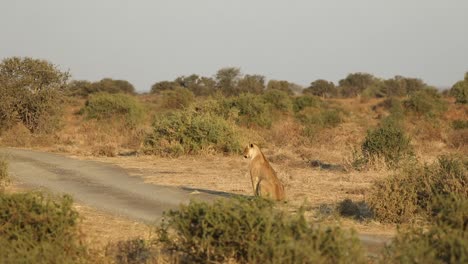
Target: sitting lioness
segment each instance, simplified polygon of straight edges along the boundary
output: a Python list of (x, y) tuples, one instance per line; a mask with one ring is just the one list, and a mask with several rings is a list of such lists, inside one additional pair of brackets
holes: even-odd
[(243, 154), (244, 158), (249, 158), (251, 159), (249, 167), (253, 190), (255, 196), (259, 196), (280, 201), (285, 199), (285, 195), (284, 188), (273, 169), (258, 146), (254, 144), (249, 144), (245, 149)]

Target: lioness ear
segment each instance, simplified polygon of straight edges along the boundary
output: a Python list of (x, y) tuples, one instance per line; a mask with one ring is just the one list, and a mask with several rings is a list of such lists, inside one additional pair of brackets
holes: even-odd
[(253, 148), (254, 147), (252, 143), (250, 144), (250, 148)]

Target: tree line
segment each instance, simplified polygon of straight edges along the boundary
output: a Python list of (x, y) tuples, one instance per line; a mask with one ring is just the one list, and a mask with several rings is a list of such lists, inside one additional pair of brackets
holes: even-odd
[[(85, 80), (77, 80), (69, 81), (70, 76), (69, 72), (63, 72), (55, 65), (49, 61), (25, 57), (12, 57), (3, 59), (0, 65), (0, 129), (8, 128), (17, 121), (21, 121), (30, 131), (45, 130), (52, 123), (56, 123), (55, 117), (57, 112), (61, 111), (59, 106), (64, 95), (86, 97), (90, 94), (102, 92), (136, 94), (134, 86), (129, 81), (106, 78), (96, 82), (92, 82)], [(298, 85), (285, 80), (271, 80), (267, 82), (265, 76), (254, 74), (242, 74), (239, 68), (228, 67), (220, 69), (213, 77), (200, 76), (195, 74), (187, 76), (181, 76), (171, 81), (162, 81), (154, 83), (151, 88), (150, 93), (157, 94), (177, 90), (189, 91), (194, 96), (208, 96), (218, 94), (226, 96), (233, 96), (245, 93), (260, 94), (270, 90), (281, 90), (291, 95), (298, 94), (309, 94), (326, 98), (344, 98), (360, 96), (372, 97), (405, 96), (420, 90), (427, 89), (437, 92), (434, 88), (430, 87), (420, 79), (398, 76), (388, 79), (378, 78), (368, 73), (350, 73), (336, 85), (332, 82), (322, 79), (315, 80), (305, 89)], [(468, 98), (468, 71), (463, 79), (454, 84), (448, 93), (456, 98), (457, 103), (467, 104)]]

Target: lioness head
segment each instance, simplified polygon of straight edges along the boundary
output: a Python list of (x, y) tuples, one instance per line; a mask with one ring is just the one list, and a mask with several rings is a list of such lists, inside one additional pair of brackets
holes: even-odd
[(247, 145), (244, 150), (243, 153), (244, 158), (253, 158), (257, 153), (259, 149), (258, 148), (255, 144), (250, 143), (250, 144)]

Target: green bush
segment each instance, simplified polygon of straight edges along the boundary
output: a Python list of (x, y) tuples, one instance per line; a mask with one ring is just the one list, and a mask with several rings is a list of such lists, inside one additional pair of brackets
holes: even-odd
[(8, 130), (19, 122), (22, 122), (24, 126), (32, 132), (48, 133), (53, 131), (60, 127), (60, 122), (62, 114), (61, 107), (63, 100), (62, 91), (68, 78), (68, 73), (59, 71), (56, 66), (47, 61), (29, 58), (12, 57), (4, 59), (0, 65), (0, 130)]
[(441, 196), (456, 195), (468, 200), (468, 180), (467, 173), (468, 163), (460, 159), (451, 157), (442, 156), (435, 164), (422, 166), (411, 164), (395, 175), (375, 183), (366, 199), (373, 211), (376, 219), (383, 222), (403, 223), (414, 219), (416, 216), (427, 217), (432, 215), (440, 209), (434, 206), (436, 197)]
[(77, 228), (78, 214), (72, 207), (72, 199), (67, 196), (60, 198), (54, 199), (39, 193), (24, 193), (10, 194), (0, 193), (0, 262), (5, 263), (83, 263), (86, 256), (86, 249), (81, 240)]
[(448, 196), (439, 196), (435, 203), (435, 207), (442, 208), (435, 217), (432, 225), (425, 231), (421, 228), (417, 228), (413, 227), (408, 230), (399, 230), (398, 234), (385, 250), (380, 263), (468, 263), (468, 234), (467, 230), (468, 222), (468, 199), (459, 197), (455, 195)]
[(191, 91), (186, 88), (177, 87), (172, 90), (167, 90), (162, 92), (162, 103), (164, 108), (171, 109), (182, 109), (188, 107), (194, 100), (194, 95)]
[(214, 115), (208, 113), (198, 112), (192, 109), (185, 109), (187, 110), (170, 113), (157, 117), (153, 125), (153, 131), (145, 140), (145, 152), (155, 154), (177, 156), (184, 154), (197, 154), (203, 151), (213, 151), (225, 153), (236, 153), (240, 151), (240, 146), (239, 139), (232, 125), (222, 117)]
[(304, 96), (299, 96), (294, 98), (293, 101), (293, 111), (297, 113), (298, 112), (308, 107), (321, 107), (322, 103), (322, 101), (317, 97), (309, 95), (302, 95)]
[(426, 89), (418, 91), (411, 94), (409, 98), (404, 102), (405, 107), (408, 111), (416, 114), (421, 116), (434, 117), (439, 117), (447, 108), (446, 104), (436, 90)]
[(367, 263), (359, 241), (354, 234), (345, 231), (339, 227), (333, 227), (311, 226), (306, 222), (302, 211), (294, 215), (289, 215), (275, 210), (270, 202), (259, 199), (250, 200), (237, 198), (238, 199), (218, 200), (212, 204), (193, 202), (186, 206), (182, 205), (178, 211), (171, 211), (165, 215), (163, 222), (159, 230), (160, 240), (165, 248), (183, 256), (190, 263), (216, 263), (234, 260), (239, 263), (350, 263)]
[(376, 159), (383, 158), (388, 166), (394, 167), (404, 160), (413, 156), (413, 151), (410, 144), (410, 140), (405, 134), (402, 127), (395, 123), (391, 118), (383, 122), (381, 126), (368, 131), (365, 139), (361, 146), (362, 154), (365, 161), (368, 162), (372, 161)]
[(5, 187), (9, 184), (10, 180), (8, 171), (8, 167), (9, 165), (7, 160), (5, 156), (1, 155), (0, 156), (0, 192), (2, 191), (4, 187)]
[(272, 125), (272, 120), (271, 105), (266, 102), (262, 96), (249, 93), (245, 93), (240, 95), (236, 97), (231, 97), (222, 101), (222, 114), (226, 119), (233, 110), (236, 110), (238, 116), (236, 120), (238, 124), (250, 127), (256, 126), (268, 128)]
[(96, 94), (92, 94), (86, 102), (85, 106), (82, 110), (86, 117), (91, 119), (106, 120), (120, 119), (124, 121), (129, 125), (134, 126), (143, 121), (144, 117), (144, 111), (142, 105), (133, 97), (129, 95), (119, 93), (115, 94), (103, 93), (98, 93)]
[(288, 93), (284, 91), (273, 89), (271, 89), (264, 92), (263, 97), (266, 103), (270, 104), (273, 108), (273, 109), (285, 112), (289, 112), (292, 108), (292, 101)]
[(453, 121), (452, 122), (452, 128), (456, 130), (460, 130), (468, 128), (468, 120), (455, 120)]
[(318, 108), (308, 107), (296, 114), (296, 118), (303, 124), (307, 126), (313, 125), (313, 126), (321, 128), (328, 127), (335, 127), (342, 123), (342, 119), (341, 112), (336, 109), (324, 109)]
[(137, 239), (126, 240), (111, 244), (107, 245), (105, 249), (105, 255), (113, 260), (112, 264), (113, 263), (122, 264), (129, 264), (152, 263), (158, 263), (156, 260), (157, 256), (154, 243), (140, 238), (135, 238)]
[(450, 94), (455, 97), (456, 101), (456, 103), (464, 104), (468, 104), (468, 72), (466, 72), (464, 78), (465, 79), (454, 84), (450, 90)]

